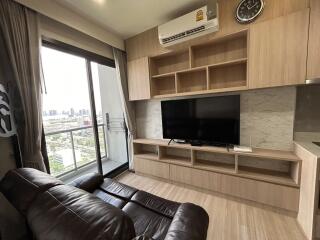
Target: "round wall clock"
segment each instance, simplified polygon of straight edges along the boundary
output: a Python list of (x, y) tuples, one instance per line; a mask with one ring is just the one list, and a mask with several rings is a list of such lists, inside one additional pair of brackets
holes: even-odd
[(262, 0), (242, 0), (237, 7), (236, 12), (236, 18), (238, 22), (243, 23), (249, 23), (253, 21), (260, 15), (263, 10), (264, 6), (264, 1)]

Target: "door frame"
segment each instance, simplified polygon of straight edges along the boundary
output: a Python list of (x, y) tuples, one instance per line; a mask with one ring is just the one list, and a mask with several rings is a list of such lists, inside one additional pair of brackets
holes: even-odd
[(115, 68), (115, 62), (114, 60), (86, 50), (80, 48), (60, 41), (58, 40), (42, 36), (42, 46), (46, 47), (67, 53), (84, 58), (86, 62), (86, 68), (88, 85), (89, 93), (90, 105), (93, 124), (92, 124), (94, 135), (96, 153), (96, 157), (98, 172), (106, 177), (114, 176), (119, 174), (129, 168), (129, 164), (128, 162), (115, 169), (110, 172), (104, 174), (103, 172), (101, 155), (100, 150), (100, 146), (98, 130), (98, 125), (96, 115), (96, 111), (93, 86), (92, 73), (91, 63), (93, 62), (113, 68)]

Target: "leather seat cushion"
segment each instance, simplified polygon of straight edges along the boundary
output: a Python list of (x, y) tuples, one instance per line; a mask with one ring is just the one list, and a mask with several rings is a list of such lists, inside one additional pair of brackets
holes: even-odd
[(180, 203), (175, 202), (167, 200), (157, 196), (151, 194), (144, 191), (139, 191), (132, 197), (131, 201), (132, 201), (141, 205), (149, 209), (165, 216), (172, 219), (174, 216), (177, 210), (180, 205)]
[(101, 189), (106, 192), (116, 196), (124, 199), (128, 201), (128, 200), (132, 199), (131, 198), (138, 190), (134, 188), (118, 182), (108, 178), (104, 180), (104, 182), (100, 185), (100, 189)]
[(99, 239), (130, 240), (135, 237), (134, 225), (129, 216), (119, 209), (111, 205), (106, 203), (93, 195), (84, 191), (71, 186), (61, 185), (52, 188), (38, 196), (28, 210), (27, 217), (28, 223), (34, 235), (35, 239), (41, 239), (52, 240), (56, 239), (65, 240), (71, 239), (84, 240), (88, 239), (93, 240)]
[(169, 218), (162, 215), (156, 213), (133, 202), (130, 202), (126, 204), (122, 210), (129, 215), (132, 220), (134, 224), (135, 230), (137, 235), (144, 235), (153, 239), (162, 240), (165, 238), (167, 232), (172, 220)]
[(105, 192), (101, 190), (98, 189), (94, 191), (93, 194), (102, 200), (118, 208), (122, 208), (126, 203), (125, 201), (112, 195)]

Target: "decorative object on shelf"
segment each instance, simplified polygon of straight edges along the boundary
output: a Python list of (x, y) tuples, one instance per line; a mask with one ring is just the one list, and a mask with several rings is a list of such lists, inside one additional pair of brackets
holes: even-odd
[(244, 24), (249, 23), (255, 20), (262, 12), (264, 8), (264, 1), (262, 0), (242, 0), (238, 5), (236, 11), (236, 19), (239, 23), (243, 23)]
[(8, 93), (7, 92), (2, 84), (0, 84), (0, 137), (10, 137), (16, 134), (15, 125), (13, 120), (13, 116), (11, 110)]

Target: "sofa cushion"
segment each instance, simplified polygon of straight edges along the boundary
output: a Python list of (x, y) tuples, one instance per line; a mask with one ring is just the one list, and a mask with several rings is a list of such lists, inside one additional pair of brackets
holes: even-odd
[(138, 190), (134, 188), (118, 182), (114, 180), (106, 178), (104, 181), (100, 186), (100, 190), (101, 189), (106, 192), (129, 201), (131, 198)]
[(122, 210), (129, 215), (132, 220), (134, 224), (135, 230), (137, 235), (145, 235), (145, 236), (153, 239), (162, 240), (165, 238), (166, 234), (171, 223), (171, 219), (162, 215), (155, 213), (155, 212), (143, 207), (138, 204), (132, 202), (128, 202)]
[(97, 173), (89, 173), (84, 175), (83, 175), (72, 182), (69, 185), (76, 187), (91, 193), (96, 189), (100, 186), (99, 185), (103, 182), (103, 177), (101, 174)]
[(205, 240), (207, 236), (207, 232), (209, 221), (209, 217), (206, 211), (201, 207), (191, 203), (182, 203), (179, 207), (176, 213), (168, 230), (167, 236), (166, 236), (165, 240), (175, 240), (179, 239), (188, 240)]
[(170, 218), (173, 218), (177, 210), (180, 205), (179, 203), (167, 200), (157, 196), (151, 194), (144, 191), (139, 191), (134, 194), (134, 195), (131, 200), (132, 201), (141, 205), (151, 210)]
[(51, 188), (47, 192), (40, 194), (28, 209), (27, 216), (28, 223), (34, 235), (35, 239), (40, 239), (51, 240), (56, 239), (67, 240), (72, 239), (83, 240), (88, 239), (93, 240), (97, 239), (116, 240), (130, 240), (135, 237), (135, 232), (132, 220), (123, 212), (119, 209), (111, 205), (104, 202), (93, 195), (84, 191), (71, 186), (62, 185)]
[(30, 168), (23, 168), (19, 169), (15, 169), (8, 172), (7, 173), (0, 183), (0, 190), (3, 194), (11, 203), (14, 207), (24, 215), (26, 214), (27, 209), (32, 202), (37, 196), (39, 194), (46, 191), (51, 187), (63, 184), (61, 181), (47, 174), (37, 170)]
[(105, 192), (101, 190), (98, 189), (94, 191), (93, 194), (102, 200), (118, 208), (122, 208), (126, 203), (125, 201), (112, 195)]

